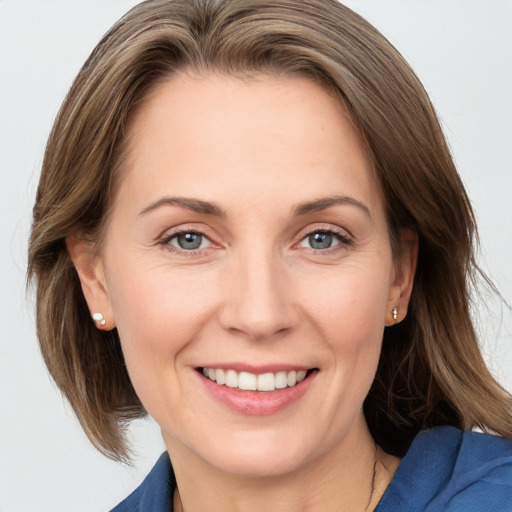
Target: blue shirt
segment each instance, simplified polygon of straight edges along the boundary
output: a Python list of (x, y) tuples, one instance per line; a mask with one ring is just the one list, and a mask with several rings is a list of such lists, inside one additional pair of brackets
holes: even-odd
[[(420, 432), (414, 440), (375, 510), (381, 512), (512, 512), (512, 441), (485, 434), (470, 432), (461, 432), (453, 427), (440, 427)], [(127, 498), (110, 512), (172, 512), (172, 498), (176, 483), (169, 457), (164, 453), (141, 485)]]

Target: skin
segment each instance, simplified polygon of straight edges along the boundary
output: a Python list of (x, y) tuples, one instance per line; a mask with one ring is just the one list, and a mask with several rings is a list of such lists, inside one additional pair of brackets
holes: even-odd
[[(371, 171), (370, 161), (342, 102), (306, 78), (259, 75), (246, 80), (218, 75), (199, 76), (182, 74), (156, 86), (134, 114), (128, 128), (128, 158), (98, 256), (79, 236), (68, 237), (68, 249), (77, 269), (91, 312), (101, 311), (106, 320), (105, 330), (117, 327), (130, 376), (141, 401), (160, 426), (176, 473), (180, 496), (175, 496), (175, 507), (190, 512), (206, 510), (251, 511), (270, 506), (276, 511), (373, 510), (399, 461), (377, 449), (360, 409), (375, 375), (384, 329), (405, 317), (414, 274), (417, 242), (410, 233), (403, 233), (403, 261), (399, 268), (393, 261), (383, 201)], [(264, 416), (241, 414), (223, 405), (207, 391), (196, 368), (227, 362), (298, 365), (318, 369), (303, 397), (282, 411)], [(190, 252), (179, 247), (176, 231), (203, 233), (200, 249)], [(169, 204), (168, 197), (199, 199), (220, 211), (197, 211), (196, 203)], [(310, 234), (331, 232), (332, 247), (312, 247)], [(317, 201), (335, 197), (345, 199), (328, 205)], [(390, 310), (399, 308), (396, 322)], [(376, 470), (373, 494), (372, 481), (374, 465)]]

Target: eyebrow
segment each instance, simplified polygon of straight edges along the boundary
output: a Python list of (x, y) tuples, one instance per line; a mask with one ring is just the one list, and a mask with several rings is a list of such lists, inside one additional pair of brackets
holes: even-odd
[(226, 217), (226, 213), (220, 208), (213, 203), (193, 198), (171, 197), (166, 196), (150, 204), (141, 211), (140, 216), (148, 213), (163, 206), (178, 206), (197, 213), (215, 216), (218, 217)]
[[(173, 197), (166, 196), (157, 200), (146, 207), (139, 214), (144, 215), (163, 206), (176, 206), (184, 208), (194, 212), (223, 218), (227, 217), (226, 212), (213, 203), (193, 198)], [(299, 216), (321, 211), (337, 205), (350, 205), (355, 206), (362, 210), (365, 214), (371, 218), (371, 214), (369, 208), (363, 203), (349, 196), (329, 196), (331, 197), (322, 198), (297, 205), (293, 210), (294, 215)]]
[(362, 210), (368, 217), (372, 218), (370, 210), (364, 203), (354, 198), (347, 196), (331, 196), (316, 200), (299, 204), (294, 210), (294, 214), (299, 216), (321, 211), (336, 205), (349, 205), (354, 206)]

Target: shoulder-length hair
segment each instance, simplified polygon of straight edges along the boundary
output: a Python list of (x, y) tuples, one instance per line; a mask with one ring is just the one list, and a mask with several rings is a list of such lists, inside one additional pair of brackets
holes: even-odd
[(109, 457), (126, 460), (129, 452), (124, 432), (128, 420), (146, 415), (128, 377), (116, 329), (105, 333), (95, 328), (82, 293), (79, 280), (66, 249), (65, 238), (80, 231), (99, 243), (122, 170), (124, 137), (131, 113), (153, 85), (183, 70), (243, 75), (255, 72), (306, 76), (334, 92), (349, 110), (373, 163), (375, 176), (382, 191), (395, 258), (400, 258), (400, 234), (404, 228), (415, 230), (419, 239), (419, 254), (414, 287), (407, 317), (398, 325), (386, 328), (376, 378), (363, 407), (371, 432), (385, 450), (401, 456), (418, 430), (448, 423), (464, 430), (478, 427), (512, 438), (512, 417), (510, 397), (492, 377), (483, 361), (469, 310), (473, 285), (480, 272), (475, 261), (476, 224), (471, 206), (449, 152), (433, 107), (419, 80), (395, 48), (367, 21), (334, 0), (149, 0), (134, 7), (100, 41), (74, 81), (55, 122), (46, 150), (34, 210), (30, 242), (28, 276), (37, 284), (37, 329), (44, 359), (53, 378), (72, 405), (85, 432), (96, 447)]

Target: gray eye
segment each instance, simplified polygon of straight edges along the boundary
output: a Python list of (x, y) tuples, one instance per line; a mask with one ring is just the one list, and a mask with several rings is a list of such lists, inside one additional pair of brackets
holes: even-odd
[(334, 238), (332, 234), (325, 232), (317, 232), (309, 235), (308, 239), (310, 247), (314, 249), (325, 249), (330, 248), (333, 244)]
[(176, 235), (175, 240), (176, 244), (182, 249), (187, 250), (195, 250), (200, 248), (203, 242), (203, 235), (197, 233), (191, 232), (187, 232)]

